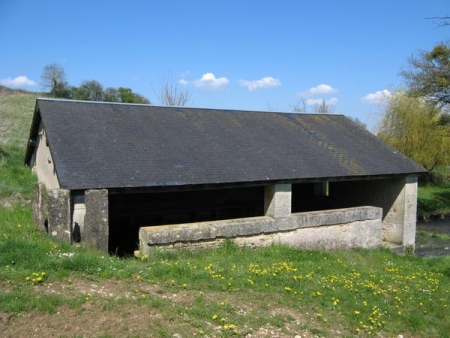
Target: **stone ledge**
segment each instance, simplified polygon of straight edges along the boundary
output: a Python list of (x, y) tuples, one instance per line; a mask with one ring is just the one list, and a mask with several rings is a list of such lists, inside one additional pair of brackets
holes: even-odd
[(365, 206), (361, 207), (299, 213), (293, 214), (289, 217), (278, 219), (266, 216), (216, 221), (192, 223), (141, 227), (139, 233), (141, 248), (150, 246), (165, 245), (181, 242), (188, 243), (186, 242), (208, 241), (223, 238), (230, 238), (254, 236), (277, 233), (281, 232), (294, 231), (298, 229), (313, 227), (339, 225), (370, 220), (381, 220), (382, 214), (382, 208)]

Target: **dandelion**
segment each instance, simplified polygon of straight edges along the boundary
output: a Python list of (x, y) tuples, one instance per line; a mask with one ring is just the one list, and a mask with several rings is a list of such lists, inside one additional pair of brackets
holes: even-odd
[(359, 315), (360, 313), (360, 311), (356, 310), (354, 311), (355, 315)]
[(212, 317), (213, 320), (216, 320), (218, 317), (217, 313), (216, 315), (215, 313)]

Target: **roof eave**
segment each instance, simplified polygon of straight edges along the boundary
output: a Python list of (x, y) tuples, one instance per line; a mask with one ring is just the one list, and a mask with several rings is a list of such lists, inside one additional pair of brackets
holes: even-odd
[(24, 161), (25, 166), (30, 166), (30, 162), (36, 146), (35, 139), (37, 138), (39, 131), (39, 126), (41, 122), (41, 118), (39, 108), (39, 102), (40, 98), (39, 97), (36, 101), (35, 107), (33, 115), (32, 124), (31, 124), (29, 136), (27, 141), (26, 150)]

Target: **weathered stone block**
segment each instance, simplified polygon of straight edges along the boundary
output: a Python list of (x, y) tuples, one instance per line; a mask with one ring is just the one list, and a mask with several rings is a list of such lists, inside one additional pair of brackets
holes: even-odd
[(38, 230), (46, 232), (48, 231), (47, 227), (48, 223), (48, 196), (45, 187), (42, 183), (38, 183), (35, 187), (32, 205), (34, 222)]
[(72, 236), (71, 231), (71, 195), (69, 190), (61, 189), (51, 189), (48, 193), (48, 233), (53, 237), (59, 240), (64, 241), (71, 243)]
[(289, 217), (291, 213), (291, 199), (292, 195), (291, 188), (291, 184), (276, 184), (276, 185), (265, 186), (265, 215), (275, 218)]
[(94, 248), (107, 252), (108, 251), (109, 233), (109, 223), (108, 200), (108, 190), (104, 189), (99, 190), (89, 190), (85, 191), (85, 203), (86, 211), (84, 221), (85, 244), (87, 247)]
[(151, 247), (162, 247), (166, 248), (174, 246), (182, 247), (189, 243), (189, 247), (202, 246), (213, 246), (215, 241), (227, 238), (232, 239), (239, 245), (261, 246), (276, 242), (296, 247), (309, 248), (334, 248), (375, 247), (381, 245), (381, 229), (382, 209), (375, 207), (359, 207), (353, 208), (312, 212), (294, 214), (290, 217), (276, 219), (268, 216), (217, 221), (144, 227), (140, 228), (139, 236), (142, 254), (148, 254)]

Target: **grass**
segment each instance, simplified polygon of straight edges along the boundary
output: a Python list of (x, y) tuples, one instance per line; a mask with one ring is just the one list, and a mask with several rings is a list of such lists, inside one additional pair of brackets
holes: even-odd
[[(321, 251), (304, 251), (275, 246), (259, 249), (239, 248), (229, 241), (217, 250), (178, 251), (168, 252), (153, 251), (149, 257), (123, 259), (55, 241), (36, 230), (33, 224), (30, 204), (35, 178), (23, 164), (24, 147), (37, 94), (21, 93), (4, 95), (0, 92), (0, 189), (0, 319), (13, 316), (8, 322), (0, 320), (0, 332), (5, 332), (17, 323), (16, 335), (24, 335), (23, 327), (29, 326), (34, 335), (34, 317), (40, 328), (44, 323), (53, 323), (53, 327), (64, 327), (65, 336), (135, 337), (152, 335), (157, 337), (190, 336), (224, 337), (237, 336), (293, 336), (300, 334), (307, 336), (369, 336), (391, 337), (399, 335), (419, 337), (446, 337), (450, 331), (450, 323), (446, 317), (450, 303), (450, 257), (430, 259), (396, 255), (387, 250)], [(446, 210), (450, 206), (449, 183), (419, 188), (419, 210), (425, 214)], [(58, 314), (71, 319), (72, 326), (58, 320)]]
[(418, 197), (418, 208), (417, 213), (419, 217), (426, 218), (436, 215), (445, 214), (450, 214), (450, 181), (443, 181), (435, 184), (424, 186), (419, 186)]
[(27, 139), (31, 124), (32, 115), (33, 115), (36, 98), (47, 96), (45, 93), (37, 93), (18, 90), (12, 90), (4, 86), (0, 86), (0, 146), (7, 144), (22, 147), (26, 146)]
[[(64, 304), (69, 304), (72, 309), (82, 312), (86, 304), (97, 304), (101, 312), (120, 312), (120, 307), (137, 306), (163, 314), (158, 323), (153, 323), (160, 336), (171, 336), (182, 328), (188, 335), (229, 336), (253, 333), (266, 326), (283, 331), (287, 327), (314, 332), (324, 336), (333, 336), (336, 329), (344, 336), (371, 335), (391, 336), (400, 334), (418, 336), (441, 337), (450, 332), (450, 323), (446, 320), (450, 299), (450, 257), (435, 259), (423, 259), (411, 256), (399, 256), (387, 250), (321, 251), (303, 251), (277, 246), (259, 249), (239, 248), (229, 241), (217, 250), (178, 251), (168, 252), (153, 251), (150, 256), (139, 259), (123, 259), (53, 241), (43, 234), (36, 231), (31, 221), (30, 208), (17, 206), (11, 209), (0, 209), (1, 228), (0, 243), (0, 312), (16, 313), (33, 311), (55, 313)], [(44, 292), (47, 285), (65, 285), (69, 288), (73, 281), (90, 281), (100, 285), (114, 281), (114, 287), (118, 292), (113, 299), (88, 291), (68, 292), (60, 295)], [(171, 297), (180, 298), (175, 304)]]

